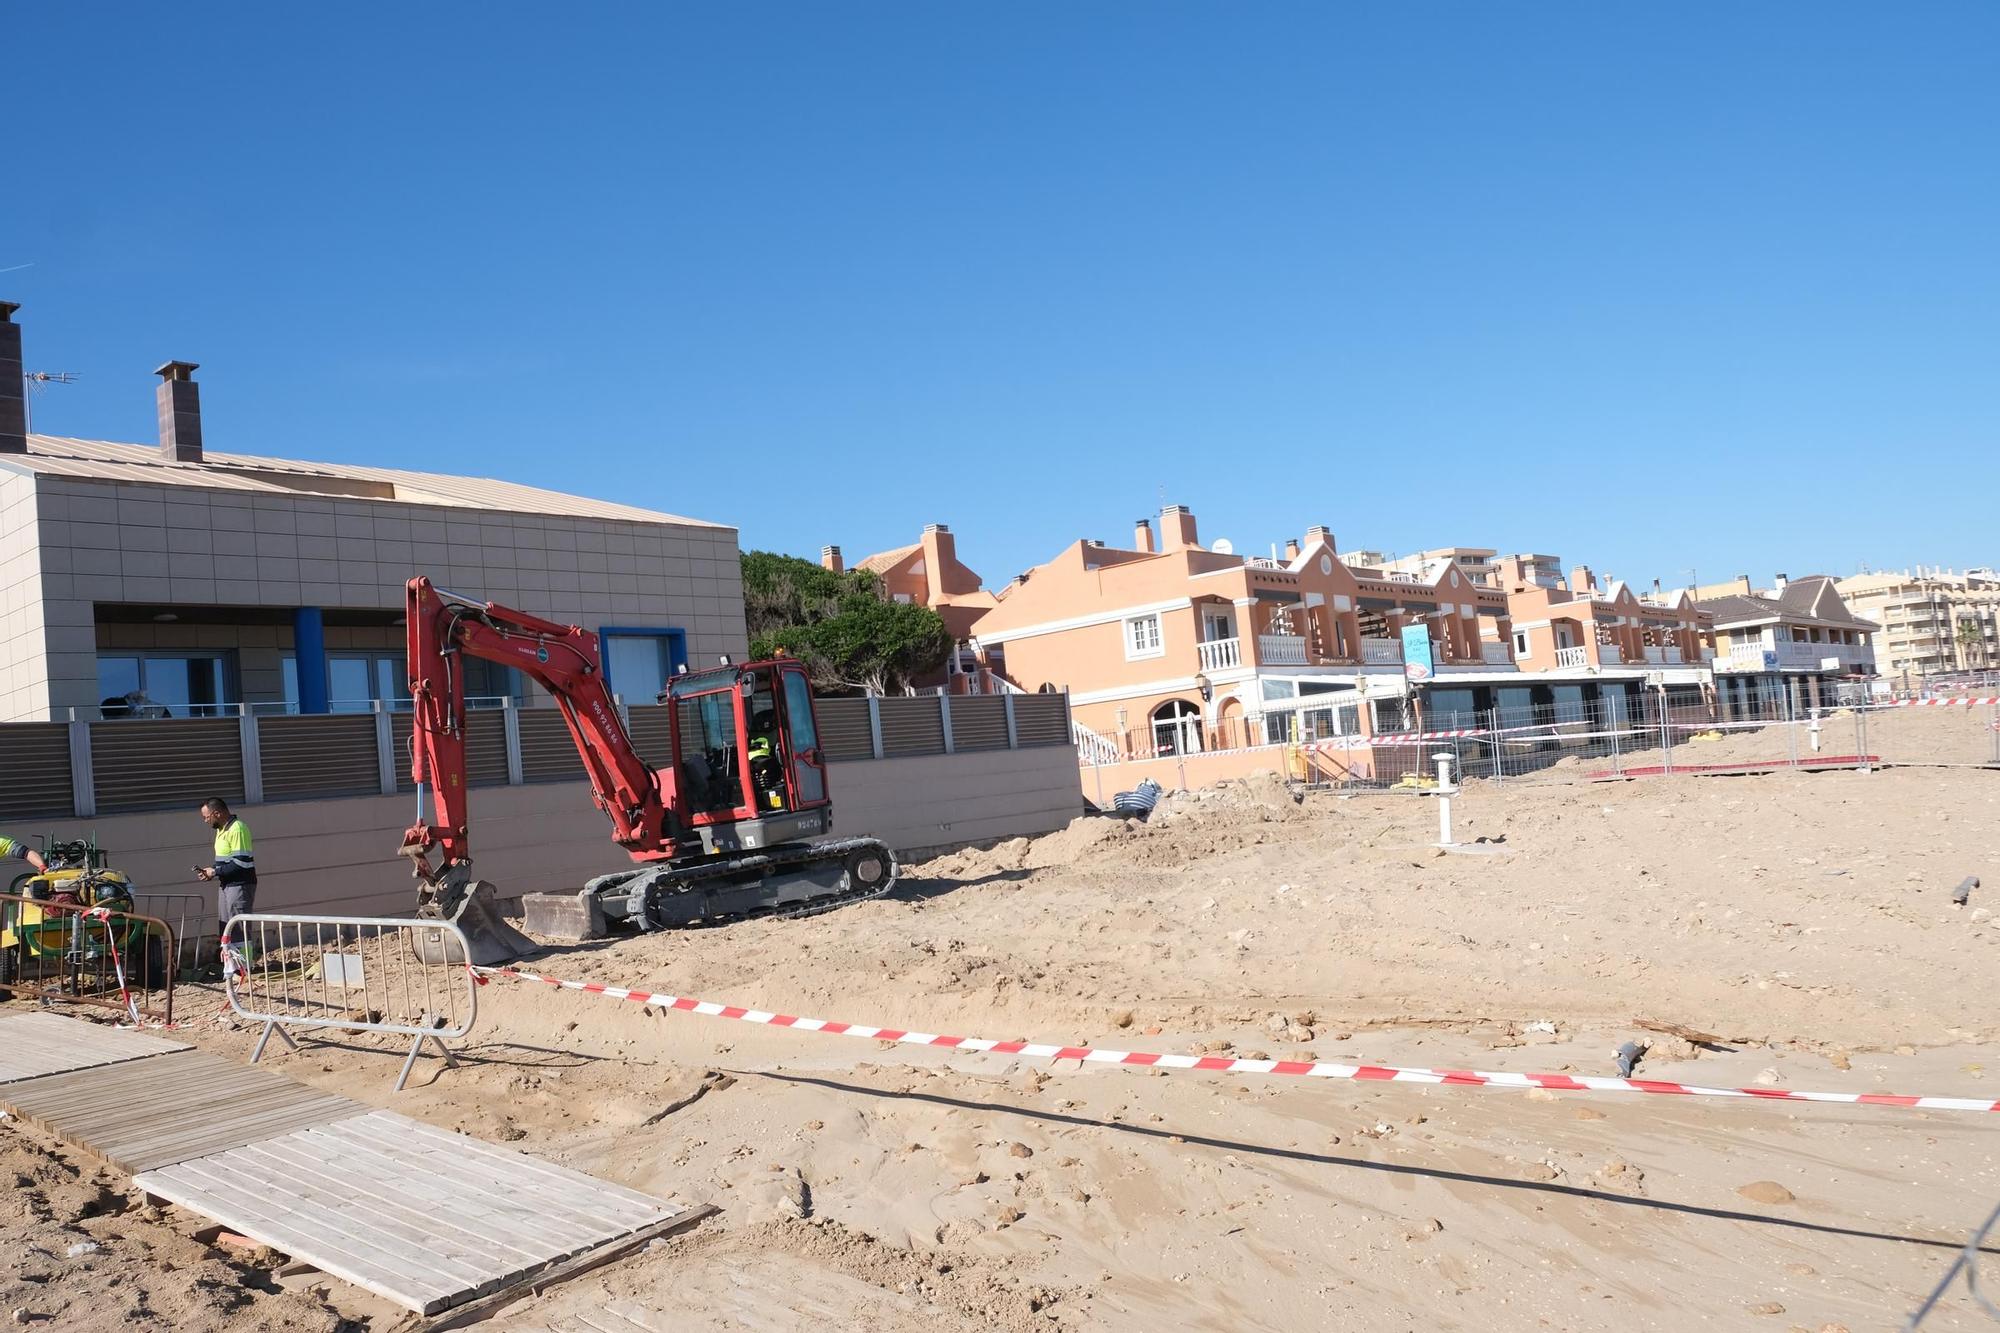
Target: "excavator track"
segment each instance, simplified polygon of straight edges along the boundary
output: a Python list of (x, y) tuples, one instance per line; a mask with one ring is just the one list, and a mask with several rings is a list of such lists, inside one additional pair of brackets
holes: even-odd
[[(585, 888), (605, 906), (607, 919), (626, 921), (647, 930), (709, 926), (756, 919), (802, 919), (887, 895), (899, 881), (900, 867), (891, 848), (873, 838), (848, 838), (812, 843), (799, 843), (680, 864), (650, 866), (595, 878)], [(850, 868), (880, 861), (880, 881), (859, 880)], [(759, 878), (747, 884), (739, 881), (752, 873)]]

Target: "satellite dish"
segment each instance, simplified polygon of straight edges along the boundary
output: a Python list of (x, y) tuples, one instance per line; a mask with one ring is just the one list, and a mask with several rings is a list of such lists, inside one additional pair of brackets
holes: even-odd
[(1213, 552), (1226, 555), (1234, 553), (1233, 543), (1227, 538), (1218, 538), (1212, 545)]

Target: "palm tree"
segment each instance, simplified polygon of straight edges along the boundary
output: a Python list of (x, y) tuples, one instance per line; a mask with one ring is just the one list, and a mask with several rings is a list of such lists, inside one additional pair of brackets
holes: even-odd
[(1962, 619), (1957, 622), (1955, 638), (1960, 650), (1960, 669), (1969, 669), (1973, 666), (1971, 659), (1974, 649), (1978, 648), (1981, 659), (1979, 666), (1984, 667), (1985, 648), (1984, 637), (1981, 627), (1976, 619)]

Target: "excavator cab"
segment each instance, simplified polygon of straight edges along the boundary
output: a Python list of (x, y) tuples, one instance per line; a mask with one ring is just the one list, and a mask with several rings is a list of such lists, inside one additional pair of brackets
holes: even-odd
[(743, 666), (729, 666), (678, 675), (658, 698), (671, 709), (673, 750), (670, 768), (683, 845), (703, 853), (764, 847), (825, 833), (830, 825), (830, 807), (809, 679), (798, 662), (780, 659)]

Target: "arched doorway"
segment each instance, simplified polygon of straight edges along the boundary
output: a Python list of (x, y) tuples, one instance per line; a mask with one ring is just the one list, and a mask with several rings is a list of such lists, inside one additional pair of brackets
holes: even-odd
[(1231, 697), (1222, 700), (1217, 709), (1215, 728), (1216, 748), (1233, 748), (1243, 746), (1249, 743), (1246, 733), (1242, 706), (1238, 699)]
[(1200, 706), (1186, 700), (1174, 699), (1160, 705), (1151, 715), (1152, 736), (1155, 753), (1162, 755), (1198, 753), (1202, 750), (1202, 724)]

